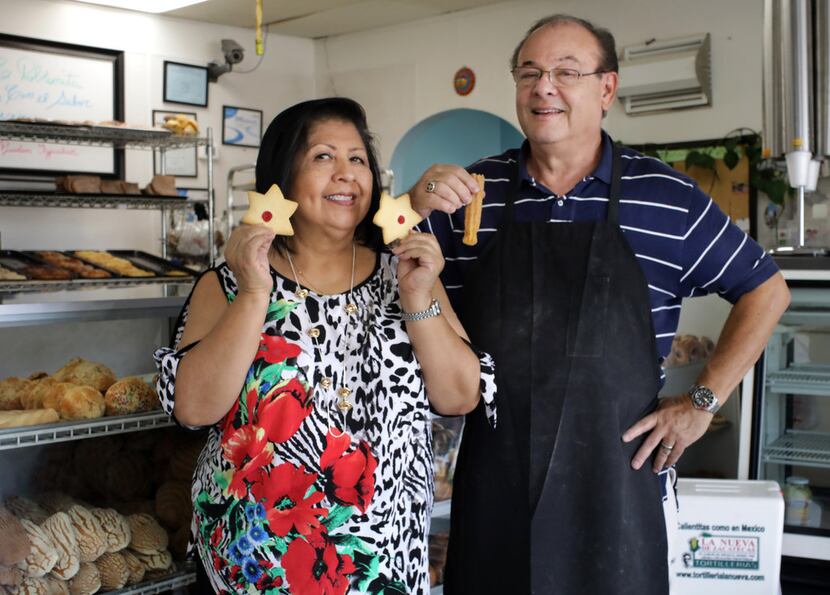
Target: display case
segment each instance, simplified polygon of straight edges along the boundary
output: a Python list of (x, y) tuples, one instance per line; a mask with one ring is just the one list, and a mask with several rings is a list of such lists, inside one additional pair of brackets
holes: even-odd
[(744, 384), (754, 385), (752, 404), (752, 431), (749, 454), (749, 478), (777, 480), (785, 497), (784, 557), (830, 561), (830, 271), (817, 269), (802, 271), (782, 267), (791, 289), (792, 301), (773, 333), (755, 369), (753, 378)]

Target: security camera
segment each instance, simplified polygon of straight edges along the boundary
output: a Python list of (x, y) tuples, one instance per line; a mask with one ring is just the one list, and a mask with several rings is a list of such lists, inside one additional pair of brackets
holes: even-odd
[(224, 55), (226, 62), (231, 65), (240, 63), (244, 57), (244, 48), (234, 40), (230, 39), (222, 39), (221, 42), (222, 51)]

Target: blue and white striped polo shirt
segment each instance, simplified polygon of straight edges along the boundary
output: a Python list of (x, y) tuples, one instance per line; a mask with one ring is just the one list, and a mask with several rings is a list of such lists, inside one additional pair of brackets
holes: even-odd
[[(621, 153), (622, 178), (619, 217), (620, 225), (644, 272), (648, 285), (659, 358), (669, 353), (679, 320), (682, 298), (716, 292), (733, 303), (773, 275), (779, 268), (757, 243), (730, 221), (713, 200), (701, 191), (695, 181), (660, 161), (623, 147)], [(612, 139), (603, 131), (603, 152), (597, 169), (564, 195), (556, 195), (528, 175), (525, 162), (528, 146), (527, 140), (520, 149), (511, 149), (500, 155), (483, 159), (471, 165), (468, 170), (485, 176), (486, 190), (478, 245), (470, 247), (463, 244), (464, 209), (450, 215), (436, 211), (419, 227), (436, 235), (447, 261), (441, 278), (452, 301), (457, 307), (466, 273), (499, 227), (507, 195), (514, 186), (513, 177), (517, 160), (521, 181), (514, 212), (517, 221), (546, 221), (554, 223), (606, 219), (611, 170)]]

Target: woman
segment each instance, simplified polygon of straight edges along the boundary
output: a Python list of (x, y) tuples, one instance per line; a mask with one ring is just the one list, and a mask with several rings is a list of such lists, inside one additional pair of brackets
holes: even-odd
[[(157, 388), (164, 407), (184, 426), (213, 426), (193, 479), (195, 545), (215, 591), (244, 592), (277, 588), (279, 593), (424, 593), (429, 591), (427, 537), (432, 499), (431, 410), (456, 416), (492, 402), (492, 364), (487, 354), (474, 354), (437, 278), (444, 261), (432, 235), (413, 233), (390, 252), (383, 252), (378, 229), (371, 222), (380, 200), (379, 170), (361, 106), (349, 99), (335, 98), (303, 102), (276, 116), (264, 136), (256, 168), (256, 190), (264, 194), (275, 182), (298, 207), (291, 220), (295, 235), (276, 238), (267, 227), (242, 225), (232, 233), (225, 252), (226, 262), (201, 276), (182, 312), (176, 349), (158, 349), (156, 359), (162, 372)], [(437, 298), (443, 313), (429, 316), (432, 300)]]

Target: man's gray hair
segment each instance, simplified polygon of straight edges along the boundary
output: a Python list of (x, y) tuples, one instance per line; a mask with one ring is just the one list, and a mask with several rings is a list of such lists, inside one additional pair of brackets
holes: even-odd
[(511, 70), (517, 67), (518, 58), (521, 48), (530, 36), (536, 31), (544, 27), (565, 24), (575, 24), (584, 28), (595, 37), (600, 48), (600, 61), (597, 70), (609, 72), (618, 72), (619, 67), (614, 38), (608, 29), (597, 27), (587, 20), (566, 14), (555, 14), (539, 20), (529, 29), (524, 37), (517, 45), (512, 55), (510, 64)]

